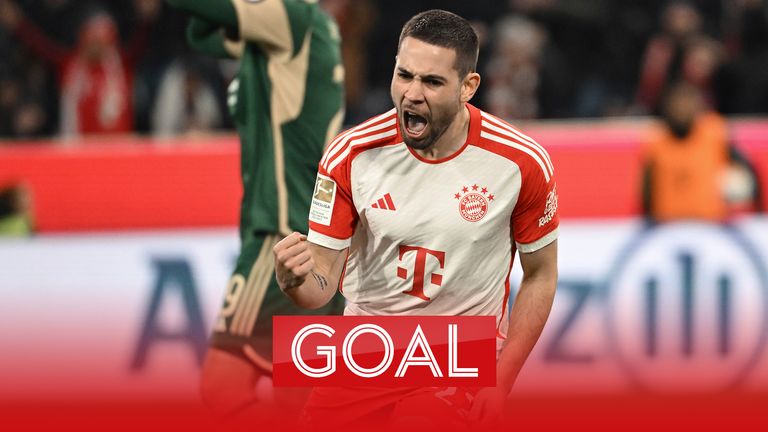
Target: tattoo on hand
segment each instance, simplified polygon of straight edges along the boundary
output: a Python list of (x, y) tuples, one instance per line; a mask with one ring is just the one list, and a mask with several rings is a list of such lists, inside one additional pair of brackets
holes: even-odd
[(323, 276), (318, 274), (314, 271), (311, 271), (312, 276), (314, 277), (321, 289), (323, 291), (328, 284), (327, 281)]

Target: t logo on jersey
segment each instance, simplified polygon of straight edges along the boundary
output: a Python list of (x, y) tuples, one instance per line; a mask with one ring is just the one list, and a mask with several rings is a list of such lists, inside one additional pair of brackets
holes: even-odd
[[(427, 257), (431, 256), (437, 259), (439, 263), (440, 269), (444, 269), (445, 259), (445, 252), (432, 250), (416, 246), (411, 246), (401, 245), (399, 248), (399, 259), (402, 263), (405, 254), (409, 252), (416, 252), (413, 271), (413, 285), (411, 290), (402, 291), (403, 293), (417, 297), (429, 302), (431, 299), (424, 294), (424, 286)], [(430, 283), (437, 286), (441, 286), (442, 282), (442, 274), (430, 273)], [(409, 273), (407, 269), (399, 266), (397, 268), (397, 276), (402, 279), (407, 279)]]

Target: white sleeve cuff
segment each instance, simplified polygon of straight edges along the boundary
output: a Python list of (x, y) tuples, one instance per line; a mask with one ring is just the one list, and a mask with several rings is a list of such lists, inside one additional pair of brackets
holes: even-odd
[(309, 241), (318, 245), (332, 249), (337, 250), (342, 250), (350, 246), (351, 242), (351, 238), (343, 239), (339, 239), (322, 234), (317, 232), (310, 229), (307, 237)]
[(524, 253), (531, 253), (536, 251), (548, 245), (554, 241), (559, 237), (559, 226), (552, 231), (539, 239), (531, 243), (523, 244), (515, 242), (519, 252)]

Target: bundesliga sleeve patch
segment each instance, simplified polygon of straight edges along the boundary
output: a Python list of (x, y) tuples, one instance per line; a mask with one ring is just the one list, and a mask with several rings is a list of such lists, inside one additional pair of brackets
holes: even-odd
[(327, 226), (330, 226), (337, 186), (335, 182), (328, 177), (318, 174), (315, 187), (313, 194), (309, 217), (310, 221)]

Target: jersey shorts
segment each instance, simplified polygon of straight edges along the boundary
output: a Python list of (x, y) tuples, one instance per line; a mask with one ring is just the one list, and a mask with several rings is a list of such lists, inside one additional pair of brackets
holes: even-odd
[(274, 256), (271, 248), (283, 237), (273, 234), (259, 236), (254, 236), (252, 240), (243, 246), (233, 274), (226, 288), (224, 300), (215, 324), (211, 342), (212, 347), (224, 350), (253, 362), (267, 373), (271, 373), (272, 351), (272, 317), (276, 315), (340, 315), (344, 307), (344, 298), (337, 294), (325, 307), (315, 310), (300, 309), (282, 292), (277, 284), (274, 273)]

